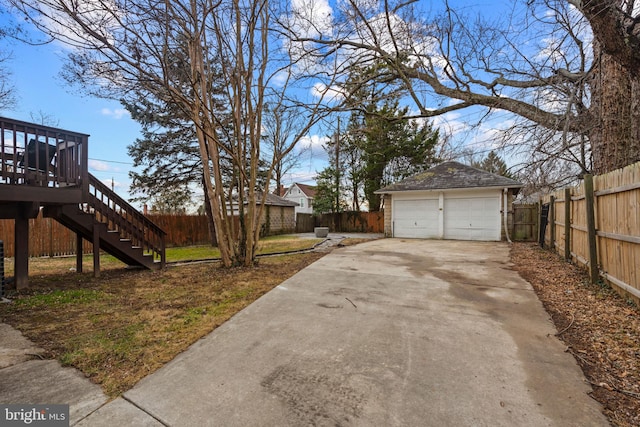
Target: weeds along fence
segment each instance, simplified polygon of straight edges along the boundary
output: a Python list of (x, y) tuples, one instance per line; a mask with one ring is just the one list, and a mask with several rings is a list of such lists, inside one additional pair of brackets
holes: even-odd
[(638, 270), (640, 263), (640, 162), (603, 175), (593, 176), (587, 175), (578, 186), (558, 191), (542, 197), (542, 211), (548, 218), (546, 222), (541, 217), (541, 227), (540, 240), (547, 247), (562, 255), (567, 260), (583, 266), (588, 269), (592, 283), (603, 279), (622, 295), (640, 303), (640, 274)]
[(296, 217), (296, 232), (313, 232), (315, 227), (329, 227), (330, 232), (352, 232), (375, 233), (384, 233), (384, 215), (383, 211), (375, 212), (354, 212), (345, 212), (316, 215), (298, 213)]
[[(76, 234), (51, 218), (43, 218), (41, 214), (37, 218), (29, 220), (29, 254), (34, 257), (47, 256), (57, 256), (74, 255), (76, 251)], [(198, 215), (147, 215), (151, 220), (167, 232), (166, 241), (167, 246), (181, 246), (211, 244), (211, 239), (206, 216)], [(0, 220), (0, 240), (4, 241), (5, 257), (13, 257), (15, 248), (14, 235), (14, 220)], [(92, 244), (87, 241), (83, 241), (83, 253), (92, 253)]]

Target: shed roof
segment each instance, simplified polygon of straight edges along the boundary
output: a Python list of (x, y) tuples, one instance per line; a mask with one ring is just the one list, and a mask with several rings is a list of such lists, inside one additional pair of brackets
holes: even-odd
[[(300, 205), (297, 203), (271, 193), (267, 193), (267, 196), (265, 201), (265, 205), (273, 206), (292, 207)], [(257, 191), (256, 196), (256, 204), (260, 204), (262, 200), (262, 193)], [(248, 204), (248, 201), (245, 200), (244, 205)]]
[(374, 192), (378, 194), (383, 194), (402, 191), (411, 191), (445, 189), (463, 189), (495, 187), (505, 188), (521, 188), (523, 185), (518, 181), (482, 170), (453, 161), (449, 161), (440, 164), (428, 170), (405, 179), (397, 183), (385, 187)]
[[(266, 202), (265, 200), (265, 205), (277, 206), (288, 207), (294, 207), (300, 205), (297, 203), (271, 193), (267, 193)], [(260, 193), (257, 197), (257, 201), (260, 203), (261, 197)]]

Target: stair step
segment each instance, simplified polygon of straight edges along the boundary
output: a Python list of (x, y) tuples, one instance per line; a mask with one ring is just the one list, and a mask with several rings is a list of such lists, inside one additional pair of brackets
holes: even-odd
[[(82, 204), (56, 205), (45, 206), (43, 210), (44, 216), (53, 218), (88, 241), (99, 235), (101, 250), (108, 252), (125, 263), (153, 269), (159, 269), (163, 263), (157, 262), (153, 253), (144, 253), (144, 244), (137, 239), (134, 247), (133, 238), (122, 238), (122, 231), (115, 227), (110, 228), (111, 223), (99, 221), (99, 219), (105, 219), (109, 216), (97, 214), (105, 209), (112, 209), (108, 204), (97, 198), (92, 194), (88, 194), (88, 201)], [(98, 180), (90, 175), (90, 182), (101, 191), (111, 197), (108, 189), (102, 187)], [(93, 202), (97, 206), (89, 207)]]

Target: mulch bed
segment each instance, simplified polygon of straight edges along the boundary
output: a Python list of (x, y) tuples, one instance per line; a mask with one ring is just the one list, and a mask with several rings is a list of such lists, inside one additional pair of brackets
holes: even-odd
[(566, 262), (556, 254), (543, 250), (534, 244), (517, 243), (512, 246), (511, 257), (515, 269), (526, 280), (531, 283), (541, 301), (553, 320), (558, 331), (557, 335), (567, 346), (567, 351), (573, 355), (593, 388), (591, 396), (602, 404), (604, 412), (614, 426), (640, 426), (640, 310), (632, 302), (625, 299), (603, 284), (590, 284), (585, 270)]

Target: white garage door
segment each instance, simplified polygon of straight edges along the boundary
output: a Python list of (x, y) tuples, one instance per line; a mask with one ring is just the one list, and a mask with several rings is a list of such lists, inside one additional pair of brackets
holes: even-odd
[(393, 233), (395, 237), (410, 238), (437, 238), (439, 229), (438, 214), (438, 199), (422, 199), (420, 200), (394, 200), (392, 211), (394, 216), (393, 221), (394, 230)]
[(500, 194), (478, 197), (457, 197), (454, 195), (445, 195), (444, 204), (444, 238), (458, 240), (500, 240), (501, 225), (500, 222)]

